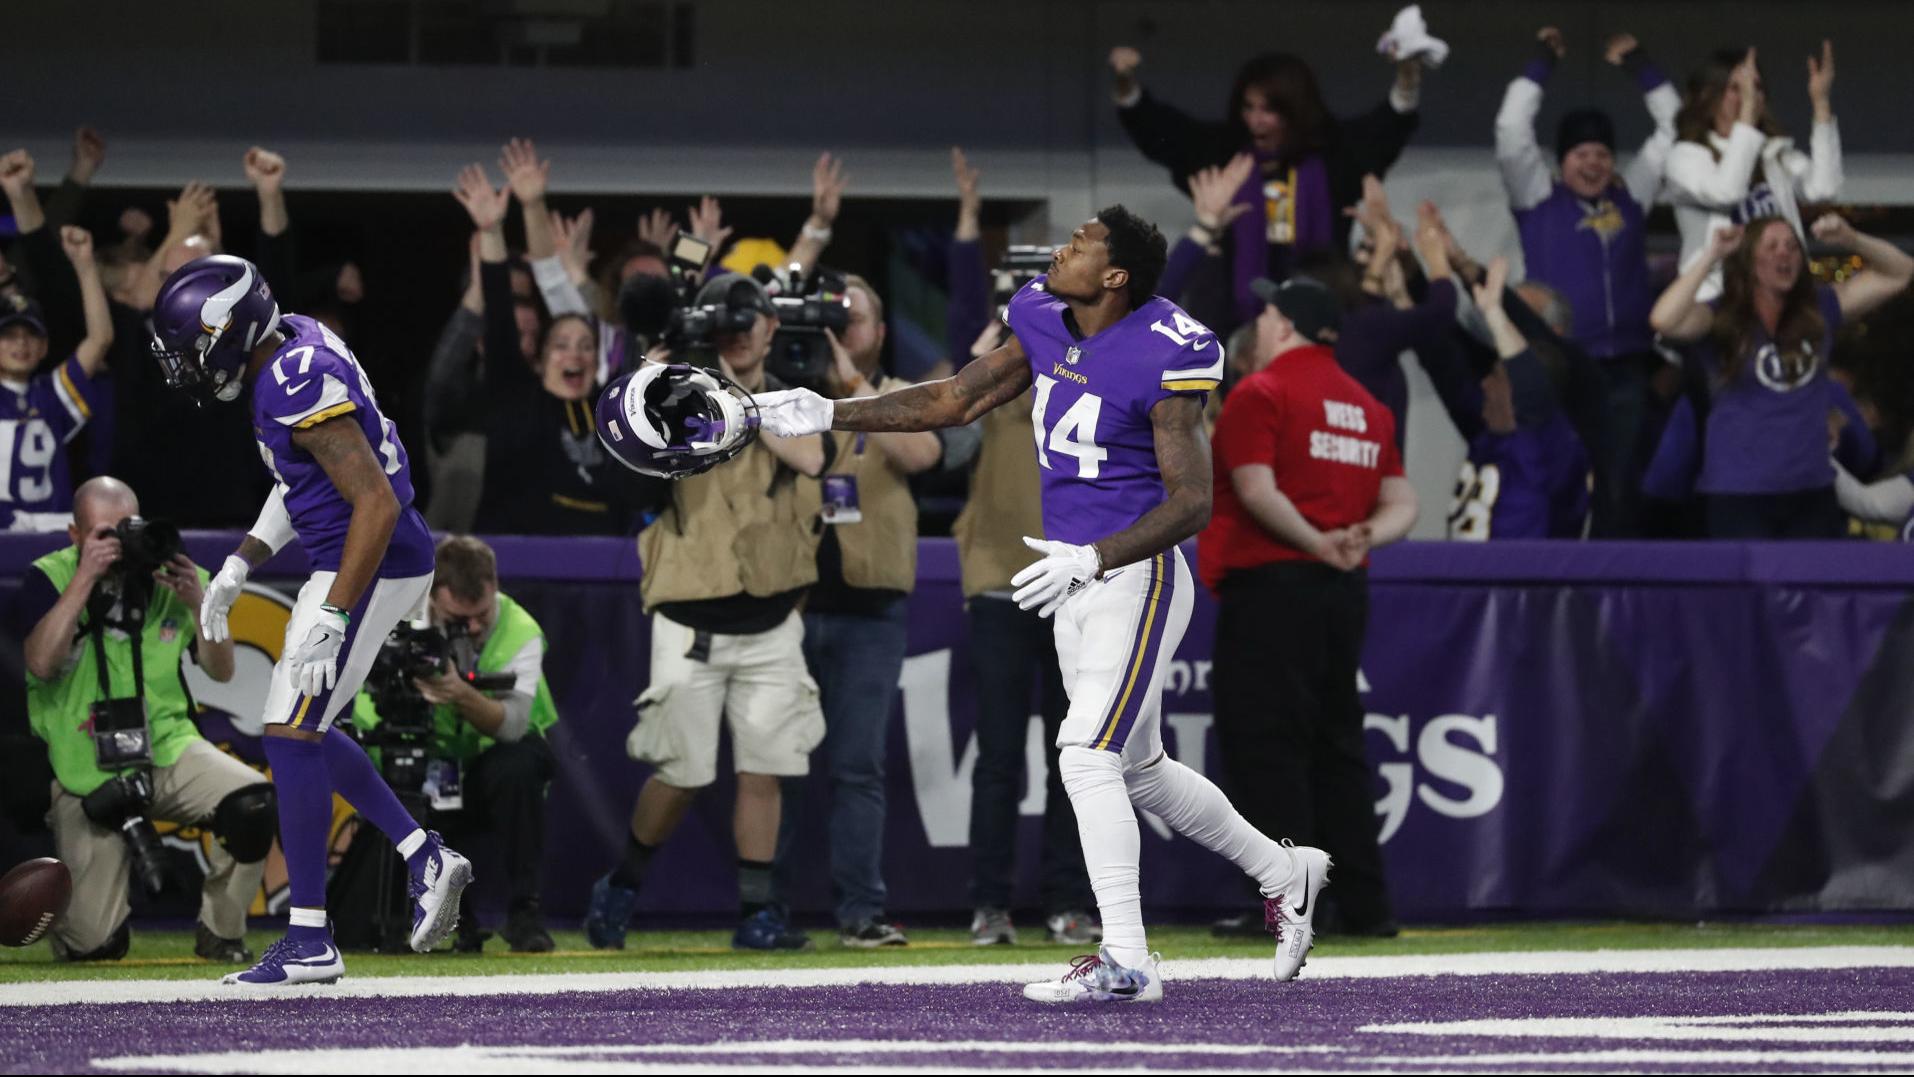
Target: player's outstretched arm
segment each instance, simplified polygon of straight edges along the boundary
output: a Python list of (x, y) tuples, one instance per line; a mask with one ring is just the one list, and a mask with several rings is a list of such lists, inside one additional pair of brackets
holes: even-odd
[(923, 431), (965, 425), (1027, 391), (1032, 383), (1027, 356), (1014, 336), (1003, 346), (967, 364), (953, 376), (873, 397), (837, 402), (832, 428), (843, 430), (875, 431)]
[(871, 432), (920, 432), (965, 425), (1025, 392), (1032, 383), (1027, 357), (1015, 337), (1004, 345), (976, 359), (949, 378), (928, 382), (872, 397), (832, 401), (804, 388), (755, 394), (763, 430), (780, 438), (798, 437), (832, 429)]
[(1203, 423), (1203, 400), (1195, 395), (1176, 395), (1160, 401), (1150, 410), (1156, 456), (1166, 494), (1165, 499), (1129, 527), (1095, 543), (1103, 572), (1138, 561), (1170, 548), (1201, 531), (1209, 522), (1212, 504), (1212, 466), (1210, 445)]
[(401, 512), (399, 502), (365, 435), (352, 415), (339, 415), (291, 435), (295, 445), (315, 458), (343, 499), (351, 505), (351, 515), (339, 569), (325, 604), (343, 610), (352, 610), (373, 581)]

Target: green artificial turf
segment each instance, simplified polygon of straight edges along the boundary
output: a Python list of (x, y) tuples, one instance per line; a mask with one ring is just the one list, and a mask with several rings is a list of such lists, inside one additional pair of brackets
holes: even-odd
[[(829, 932), (816, 932), (814, 951), (774, 955), (731, 952), (728, 931), (632, 932), (625, 951), (591, 951), (579, 932), (556, 932), (559, 952), (539, 955), (513, 955), (495, 938), (481, 955), (454, 954), (447, 949), (430, 955), (347, 953), (348, 973), (354, 977), (793, 968), (1043, 962), (1062, 964), (1083, 948), (1028, 942), (1015, 946), (971, 947), (963, 930), (913, 929), (910, 947), (875, 951), (842, 949)], [(1914, 945), (1914, 925), (1789, 925), (1734, 923), (1559, 922), (1410, 928), (1396, 939), (1320, 938), (1313, 953), (1319, 956), (1372, 956), (1560, 950)], [(194, 958), (191, 931), (135, 931), (129, 956), (120, 962), (77, 965), (55, 961), (46, 942), (29, 948), (0, 950), (0, 983), (61, 979), (205, 979), (230, 970)], [(1216, 939), (1201, 927), (1159, 927), (1150, 931), (1150, 943), (1168, 960), (1234, 956), (1261, 957), (1270, 954), (1269, 941)], [(257, 951), (273, 941), (274, 932), (256, 928), (247, 940)], [(1024, 927), (1027, 939), (1043, 938), (1035, 924)]]

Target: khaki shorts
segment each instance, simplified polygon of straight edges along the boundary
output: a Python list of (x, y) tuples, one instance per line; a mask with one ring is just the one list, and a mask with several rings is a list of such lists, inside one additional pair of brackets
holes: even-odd
[(777, 776), (802, 776), (808, 772), (809, 754), (823, 739), (825, 725), (816, 683), (808, 672), (802, 652), (803, 621), (795, 611), (777, 628), (755, 635), (711, 635), (708, 655), (702, 662), (688, 656), (697, 633), (656, 613), (652, 619), (650, 684), (635, 702), (638, 720), (626, 742), (630, 757), (657, 767), (656, 777), (669, 785), (690, 790), (711, 784), (716, 778), (720, 724), (729, 725), (736, 772)]

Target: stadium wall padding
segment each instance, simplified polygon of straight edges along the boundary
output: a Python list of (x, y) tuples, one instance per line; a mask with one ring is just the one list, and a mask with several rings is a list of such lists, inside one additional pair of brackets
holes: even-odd
[[(1901, 546), (1865, 544), (1432, 543), (1403, 545), (1376, 555), (1362, 683), (1378, 814), (1392, 884), (1402, 916), (1421, 920), (1505, 914), (1666, 916), (1908, 909), (1914, 899), (1914, 616), (1914, 561)], [(550, 643), (546, 670), (563, 715), (553, 739), (560, 762), (548, 816), (547, 909), (562, 916), (580, 913), (590, 881), (614, 860), (644, 768), (624, 755), (632, 701), (647, 681), (648, 627), (638, 603), (636, 550), (624, 539), (495, 538), (506, 589), (544, 623)], [(908, 654), (890, 725), (886, 866), (893, 914), (951, 913), (967, 907), (969, 776), (975, 755), (969, 646), (952, 542), (925, 539), (910, 614)], [(719, 780), (657, 859), (640, 911), (723, 916), (735, 907), (729, 780)], [(1143, 891), (1153, 915), (1195, 915), (1228, 908), (1250, 893), (1227, 864), (1144, 817)], [(1217, 775), (1207, 678), (1215, 608), (1202, 594), (1165, 690), (1165, 742), (1178, 759)], [(255, 708), (280, 643), (266, 627), (245, 638), (238, 682), (200, 693), (209, 710)], [(826, 784), (813, 774), (804, 808), (812, 856), (796, 904), (813, 912), (830, 907), (823, 827)], [(1019, 904), (1035, 905), (1036, 825), (1043, 797), (1040, 742), (1033, 732), (1019, 856)], [(0, 604), (9, 604), (30, 561), (64, 537), (0, 536)], [(262, 570), (251, 603), (287, 604), (306, 566), (295, 549)], [(18, 628), (11, 616), (0, 663), (13, 688), (3, 708), (9, 725), (23, 721)], [(190, 532), (187, 548), (203, 564), (217, 564), (238, 536)], [(209, 735), (233, 737), (223, 717), (208, 714)]]

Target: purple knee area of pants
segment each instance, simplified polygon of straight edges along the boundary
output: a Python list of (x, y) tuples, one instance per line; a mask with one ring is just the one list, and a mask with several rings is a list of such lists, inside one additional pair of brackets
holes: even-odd
[(327, 731), (323, 739), (323, 760), (334, 788), (357, 811), (369, 820), (396, 845), (411, 833), (418, 825), (396, 796), (360, 745), (341, 730), (334, 728)]

